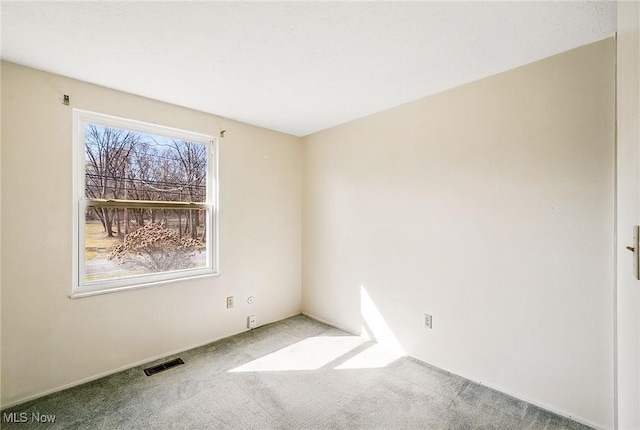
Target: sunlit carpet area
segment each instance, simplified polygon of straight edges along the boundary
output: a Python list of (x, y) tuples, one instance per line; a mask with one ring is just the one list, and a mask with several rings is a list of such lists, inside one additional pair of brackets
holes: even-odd
[[(529, 404), (407, 357), (401, 357), (377, 344), (320, 323), (304, 316), (297, 316), (178, 354), (186, 364), (146, 377), (142, 369), (156, 363), (134, 368), (3, 411), (2, 429), (54, 428), (68, 429), (440, 429), (588, 429), (582, 425)], [(31, 418), (38, 416), (56, 416), (53, 423), (40, 423)], [(9, 416), (27, 418), (26, 422), (6, 422)]]

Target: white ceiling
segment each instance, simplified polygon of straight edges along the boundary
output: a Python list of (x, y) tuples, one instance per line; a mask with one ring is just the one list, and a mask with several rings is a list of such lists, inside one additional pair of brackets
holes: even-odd
[(174, 2), (1, 2), (1, 58), (85, 81), (300, 136), (314, 132), (611, 36), (615, 32), (616, 4), (612, 2)]

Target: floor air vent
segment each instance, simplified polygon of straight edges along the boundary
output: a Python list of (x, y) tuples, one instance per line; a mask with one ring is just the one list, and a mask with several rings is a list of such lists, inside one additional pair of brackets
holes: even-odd
[(176, 366), (184, 364), (183, 360), (180, 357), (175, 359), (167, 362), (154, 366), (144, 369), (144, 373), (148, 376), (167, 370)]

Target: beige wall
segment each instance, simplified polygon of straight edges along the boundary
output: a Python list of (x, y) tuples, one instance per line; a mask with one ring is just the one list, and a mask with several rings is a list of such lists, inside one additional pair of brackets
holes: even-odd
[[(140, 362), (205, 343), (245, 330), (246, 315), (256, 314), (260, 325), (300, 313), (301, 174), (299, 138), (95, 86), (9, 63), (2, 62), (2, 68), (2, 293), (2, 402), (4, 406)], [(222, 129), (228, 130), (220, 147), (220, 277), (178, 282), (161, 286), (71, 300), (72, 236), (72, 107), (90, 110), (215, 135)], [(235, 309), (225, 309), (225, 296), (235, 295)], [(70, 94), (71, 107), (61, 105), (63, 94)], [(250, 295), (256, 296), (256, 303), (248, 306), (246, 299)]]
[[(613, 244), (614, 218), (614, 40), (609, 39), (303, 138), (303, 311), (357, 333), (364, 329), (385, 342), (396, 344), (411, 356), (592, 425), (609, 428), (613, 425)], [(423, 329), (423, 313), (433, 314), (433, 330)]]

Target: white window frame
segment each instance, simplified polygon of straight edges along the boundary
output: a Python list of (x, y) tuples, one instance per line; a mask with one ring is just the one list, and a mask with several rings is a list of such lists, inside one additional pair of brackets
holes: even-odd
[[(73, 267), (73, 280), (71, 297), (75, 298), (151, 286), (188, 279), (219, 275), (218, 242), (218, 138), (208, 135), (79, 109), (73, 109)], [(206, 202), (201, 203), (133, 201), (90, 199), (85, 196), (85, 127), (87, 123), (198, 143), (207, 145), (208, 150), (206, 196)], [(85, 213), (89, 206), (116, 207), (148, 207), (182, 209), (206, 209), (207, 215), (206, 223), (207, 244), (206, 267), (95, 281), (85, 283)]]

